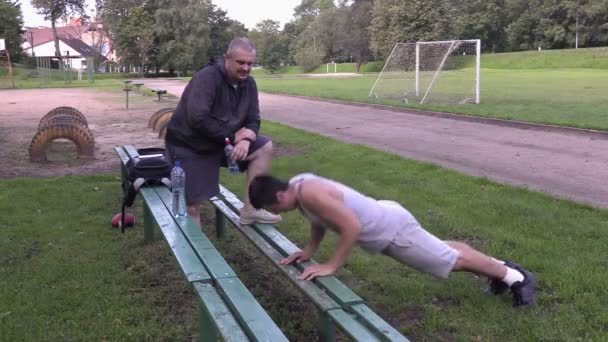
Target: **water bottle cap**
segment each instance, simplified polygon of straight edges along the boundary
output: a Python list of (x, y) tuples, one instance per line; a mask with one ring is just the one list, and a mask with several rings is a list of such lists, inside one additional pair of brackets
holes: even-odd
[(230, 145), (231, 143), (229, 138), (227, 136), (225, 139), (225, 145)]
[(175, 164), (176, 167), (181, 167), (180, 162), (179, 160), (176, 160), (174, 164)]

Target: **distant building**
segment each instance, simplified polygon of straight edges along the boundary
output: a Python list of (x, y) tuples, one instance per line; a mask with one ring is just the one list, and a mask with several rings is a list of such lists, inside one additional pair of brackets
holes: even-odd
[[(83, 25), (80, 18), (75, 18), (65, 23), (63, 27), (59, 23), (56, 28), (59, 41), (59, 47), (62, 57), (70, 57), (82, 61), (72, 63), (72, 68), (79, 68), (86, 65), (86, 58), (95, 56), (98, 49), (104, 61), (115, 61), (115, 56), (112, 42), (102, 29), (102, 25), (96, 22), (87, 23)], [(22, 49), (27, 55), (37, 57), (55, 57), (55, 47), (52, 27), (37, 27), (35, 28), (27, 28), (22, 36), (23, 38)]]

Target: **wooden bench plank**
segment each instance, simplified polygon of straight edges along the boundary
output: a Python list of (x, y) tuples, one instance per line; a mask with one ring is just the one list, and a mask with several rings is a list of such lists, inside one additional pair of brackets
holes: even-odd
[[(201, 249), (215, 249), (215, 246), (201, 230), (200, 226), (193, 222), (191, 218), (179, 221), (179, 226), (182, 231), (191, 243)], [(172, 193), (168, 188), (164, 187), (156, 187), (155, 190), (164, 203), (166, 209), (170, 214), (172, 211)]]
[(359, 321), (363, 322), (366, 326), (374, 331), (381, 336), (383, 340), (392, 341), (400, 341), (405, 342), (410, 341), (405, 337), (398, 331), (385, 321), (373, 311), (365, 304), (358, 304), (350, 307), (350, 309), (357, 317)]
[[(204, 233), (199, 229), (190, 232), (190, 235), (186, 235), (185, 239), (189, 241), (190, 248), (196, 256), (197, 260), (200, 259), (221, 291), (223, 299), (230, 305), (244, 327), (247, 331), (249, 337), (255, 340), (274, 341), (285, 341), (287, 340), (281, 331), (241, 281), (215, 248), (204, 248), (204, 246), (198, 246), (193, 241), (200, 241)], [(172, 198), (170, 191), (163, 187), (156, 187), (156, 193), (165, 206), (167, 212), (170, 213), (171, 202)], [(188, 222), (193, 222), (189, 217), (185, 220), (177, 220), (176, 224), (180, 227)]]
[[(331, 276), (319, 277), (314, 280), (316, 284), (327, 291), (327, 293), (343, 307), (353, 313), (357, 318), (361, 322), (384, 340), (393, 341), (409, 341), (405, 337), (369, 308), (359, 296), (335, 277)], [(275, 249), (277, 254), (288, 255), (300, 249), (279, 232), (272, 225), (256, 224), (252, 226), (257, 232), (261, 236)], [(231, 192), (227, 189), (221, 186), (221, 194), (224, 199), (223, 204), (227, 209), (220, 209), (229, 219), (234, 224), (247, 235), (245, 225), (241, 228), (238, 224), (238, 215), (244, 204)], [(306, 267), (316, 264), (313, 260), (307, 262), (296, 264), (301, 271)], [(221, 199), (218, 199), (212, 202), (216, 208), (222, 208)], [(254, 241), (256, 245), (262, 244)]]
[[(201, 303), (200, 307), (205, 311), (207, 317), (210, 317), (216, 331), (217, 331), (224, 341), (250, 341), (234, 316), (231, 312), (214, 287), (210, 284), (195, 282), (193, 284), (193, 288), (198, 298)], [(208, 332), (201, 331), (201, 335), (202, 335)], [(202, 340), (204, 336), (200, 336), (199, 339)]]
[[(195, 229), (184, 229), (184, 226), (191, 226), (196, 225), (188, 218), (177, 222), (185, 236), (196, 253), (214, 279), (229, 277), (237, 277), (236, 274), (217, 250), (197, 225)], [(172, 194), (167, 188), (157, 188), (156, 191), (159, 196), (164, 203), (167, 211), (171, 211)]]
[(371, 341), (381, 341), (349, 314), (342, 309), (335, 309), (328, 311), (328, 313), (334, 322), (335, 321), (349, 337), (355, 341), (362, 341), (366, 342)]
[[(226, 341), (244, 341), (248, 340), (261, 341), (287, 341), (287, 339), (274, 322), (236, 275), (196, 224), (189, 217), (184, 220), (176, 220), (171, 212), (172, 193), (165, 187), (144, 187), (140, 189), (149, 221), (155, 220), (168, 243), (171, 250), (202, 304), (199, 309), (201, 313), (201, 340), (216, 340), (216, 332)], [(138, 156), (137, 150), (131, 145), (116, 147), (115, 150), (122, 162), (123, 167), (130, 157)], [(214, 279), (217, 286), (217, 290), (210, 284)], [(213, 268), (211, 274), (206, 267)]]
[(225, 278), (217, 279), (217, 285), (223, 295), (224, 300), (232, 307), (243, 327), (247, 330), (249, 337), (256, 341), (289, 341), (274, 323), (268, 315), (241, 281), (237, 277), (232, 278)]
[[(323, 277), (315, 278), (315, 283), (327, 290), (328, 294), (342, 306), (347, 306), (365, 302), (358, 295), (334, 276)], [(275, 228), (271, 225), (263, 224), (256, 224), (252, 226), (275, 248), (285, 256), (289, 255), (300, 250), (300, 249)], [(229, 207), (237, 213), (242, 209), (243, 204), (234, 194), (224, 187), (221, 187), (221, 193), (224, 197)], [(301, 270), (317, 263), (312, 260), (307, 262), (295, 265)]]
[(273, 262), (275, 266), (285, 274), (289, 279), (293, 283), (315, 303), (320, 310), (324, 312), (331, 309), (340, 308), (340, 305), (333, 300), (321, 289), (311, 282), (297, 279), (301, 272), (295, 267), (291, 265), (289, 266), (281, 265), (280, 262), (284, 257), (271, 246), (268, 242), (261, 237), (249, 226), (238, 224), (238, 217), (223, 201), (219, 200), (212, 201), (214, 206), (220, 210), (236, 228), (240, 230), (246, 237), (255, 244), (261, 252)]
[(114, 149), (115, 151), (119, 157), (123, 165), (127, 163), (129, 159), (129, 157), (125, 151), (122, 146), (115, 146)]
[(192, 249), (189, 242), (184, 236), (171, 215), (166, 209), (163, 202), (155, 191), (153, 187), (145, 187), (140, 189), (140, 193), (151, 209), (152, 214), (157, 222), (172, 252), (176, 258), (181, 268), (189, 282), (198, 281), (210, 282), (212, 278), (198, 258), (196, 254)]
[(126, 163), (128, 162), (129, 158), (129, 157), (124, 150), (122, 146), (115, 146), (114, 149), (121, 161), (120, 169), (121, 171), (121, 181), (124, 185), (124, 183), (127, 177), (126, 172)]

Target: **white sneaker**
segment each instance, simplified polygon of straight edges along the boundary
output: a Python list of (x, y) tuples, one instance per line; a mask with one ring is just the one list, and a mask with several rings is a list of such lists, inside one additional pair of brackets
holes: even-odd
[(255, 223), (273, 224), (278, 223), (282, 220), (281, 216), (273, 214), (263, 209), (256, 210), (252, 209), (247, 210), (243, 209), (241, 212), (239, 220), (240, 224), (248, 225)]

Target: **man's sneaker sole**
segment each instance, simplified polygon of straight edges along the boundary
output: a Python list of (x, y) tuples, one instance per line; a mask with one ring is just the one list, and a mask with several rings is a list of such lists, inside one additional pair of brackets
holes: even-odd
[(508, 285), (501, 280), (497, 278), (491, 280), (488, 288), (486, 288), (485, 292), (490, 293), (496, 295), (500, 295), (504, 293), (509, 289)]
[(520, 282), (517, 282), (511, 286), (511, 292), (513, 296), (513, 306), (518, 307), (530, 307), (536, 304), (536, 280), (534, 274), (526, 270), (520, 266), (512, 262), (508, 262), (504, 265), (514, 269), (515, 269), (524, 275), (524, 280)]

